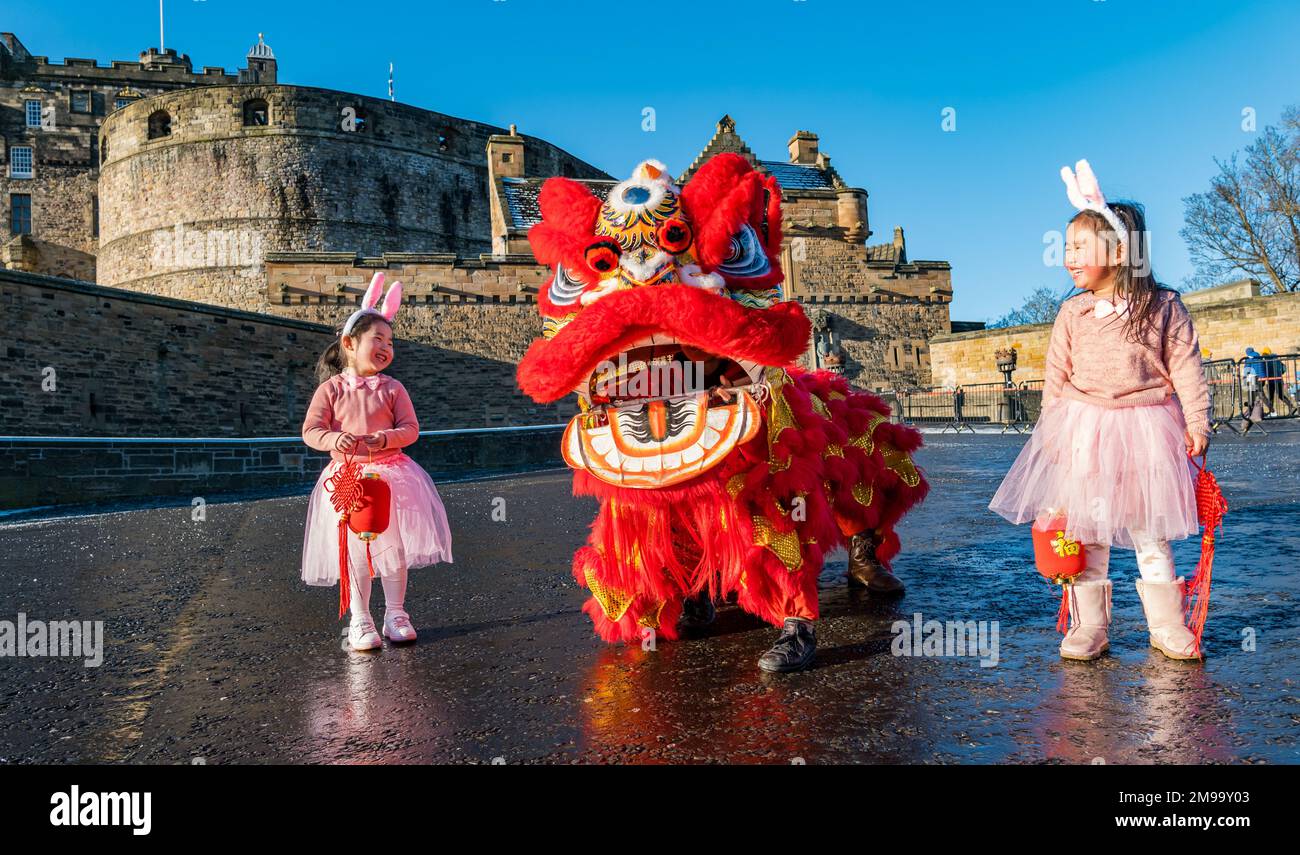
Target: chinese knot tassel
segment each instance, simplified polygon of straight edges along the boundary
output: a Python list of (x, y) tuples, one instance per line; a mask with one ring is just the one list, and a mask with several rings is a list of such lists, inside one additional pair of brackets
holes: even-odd
[(1196, 640), (1196, 649), (1199, 654), (1208, 611), (1215, 546), (1215, 530), (1222, 528), (1223, 519), (1228, 510), (1228, 505), (1216, 478), (1206, 467), (1206, 459), (1204, 455), (1198, 464), (1198, 471), (1195, 488), (1198, 518), (1203, 530), (1201, 541), (1201, 554), (1194, 576), (1185, 591), (1185, 601), (1188, 617), (1188, 625)]

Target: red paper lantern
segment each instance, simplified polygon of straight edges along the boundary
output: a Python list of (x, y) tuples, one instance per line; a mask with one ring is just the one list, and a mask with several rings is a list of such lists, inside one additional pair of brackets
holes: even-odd
[(325, 487), (332, 494), (332, 503), (340, 515), (338, 526), (340, 591), (339, 604), (339, 618), (344, 617), (350, 605), (350, 587), (347, 533), (351, 529), (366, 545), (367, 564), (371, 579), (375, 575), (371, 558), (370, 543), (389, 526), (391, 503), (391, 490), (377, 473), (362, 473), (360, 465), (349, 454), (334, 475), (326, 480)]
[(348, 526), (363, 541), (368, 543), (388, 529), (391, 504), (391, 492), (389, 487), (376, 472), (367, 472), (360, 475), (361, 496), (348, 516)]
[(1064, 633), (1068, 626), (1069, 602), (1069, 590), (1076, 577), (1082, 573), (1086, 566), (1084, 544), (1067, 536), (1068, 526), (1066, 518), (1062, 515), (1049, 515), (1036, 520), (1031, 528), (1031, 532), (1036, 566), (1042, 576), (1054, 583), (1062, 586), (1062, 600), (1058, 615), (1058, 630)]

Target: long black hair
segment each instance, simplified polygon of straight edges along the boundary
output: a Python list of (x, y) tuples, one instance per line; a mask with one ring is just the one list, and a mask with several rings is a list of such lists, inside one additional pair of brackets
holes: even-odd
[[(1161, 301), (1158, 292), (1167, 289), (1158, 282), (1152, 270), (1147, 228), (1143, 206), (1133, 201), (1120, 201), (1107, 204), (1127, 230), (1128, 252), (1115, 273), (1115, 296), (1128, 304), (1129, 310), (1125, 322), (1125, 333), (1128, 340), (1138, 343), (1147, 341), (1147, 334), (1153, 330), (1155, 321), (1154, 317)], [(1091, 226), (1096, 234), (1112, 247), (1118, 244), (1119, 238), (1111, 224), (1098, 211), (1082, 210), (1072, 218), (1071, 223), (1085, 223)]]

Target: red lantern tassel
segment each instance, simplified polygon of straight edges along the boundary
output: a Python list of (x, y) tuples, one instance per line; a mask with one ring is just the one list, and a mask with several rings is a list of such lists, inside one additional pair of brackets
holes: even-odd
[(366, 555), (370, 578), (372, 579), (376, 576), (371, 558), (370, 540), (366, 540)]
[(1208, 529), (1202, 537), (1201, 554), (1195, 574), (1185, 591), (1185, 603), (1187, 607), (1189, 629), (1195, 637), (1197, 654), (1200, 652), (1203, 634), (1208, 615), (1208, 609), (1211, 587), (1212, 569), (1215, 547), (1213, 531)]
[(1196, 478), (1195, 493), (1199, 523), (1203, 526), (1200, 558), (1194, 575), (1184, 592), (1184, 604), (1188, 619), (1188, 627), (1195, 637), (1197, 654), (1201, 652), (1201, 644), (1208, 613), (1215, 545), (1215, 530), (1222, 527), (1223, 520), (1228, 510), (1228, 505), (1216, 478), (1207, 468), (1207, 458), (1203, 455), (1201, 461), (1196, 463), (1199, 471)]
[(1062, 590), (1061, 604), (1058, 613), (1057, 628), (1058, 632), (1065, 634), (1068, 629), (1068, 625), (1070, 609), (1070, 587), (1071, 583), (1067, 581), (1061, 584)]
[(343, 618), (350, 606), (350, 586), (347, 535), (348, 531), (347, 516), (345, 513), (341, 518), (339, 524), (339, 582), (340, 586), (339, 601), (339, 619)]

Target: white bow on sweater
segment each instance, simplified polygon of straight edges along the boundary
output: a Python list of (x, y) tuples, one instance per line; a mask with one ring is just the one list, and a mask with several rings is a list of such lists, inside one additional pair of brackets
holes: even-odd
[(1105, 318), (1113, 314), (1118, 317), (1124, 315), (1128, 309), (1128, 305), (1125, 301), (1121, 299), (1113, 303), (1105, 299), (1099, 299), (1096, 304), (1094, 310), (1095, 317), (1100, 319)]

